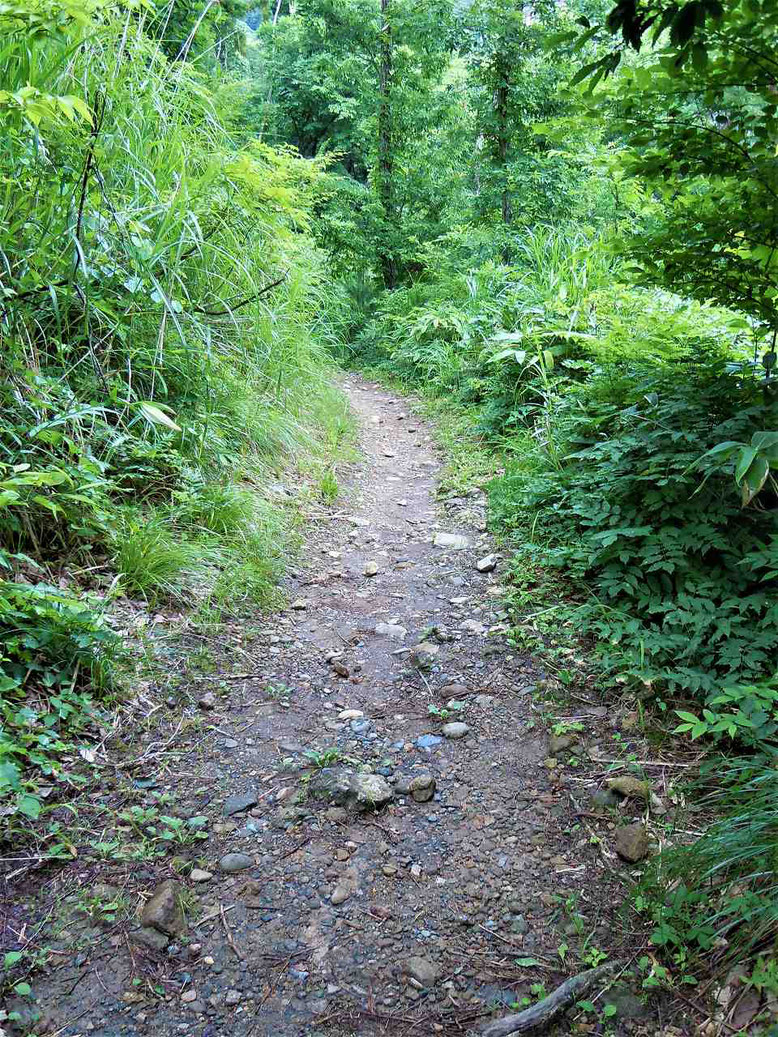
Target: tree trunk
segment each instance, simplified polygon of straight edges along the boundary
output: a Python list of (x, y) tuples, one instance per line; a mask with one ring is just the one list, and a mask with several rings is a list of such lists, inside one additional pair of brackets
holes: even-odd
[(510, 224), (512, 220), (512, 207), (508, 183), (508, 157), (509, 139), (508, 116), (508, 82), (504, 82), (496, 89), (495, 106), (497, 118), (497, 156), (503, 180), (503, 184), (501, 196), (501, 212), (503, 223)]
[[(377, 178), (377, 195), (382, 208), (387, 233), (394, 227), (395, 218), (393, 192), (393, 166), (391, 88), (393, 65), (393, 47), (391, 17), (391, 0), (381, 0), (380, 10), (381, 14), (379, 68), (378, 147)], [(388, 233), (379, 245), (379, 258), (385, 287), (391, 289), (396, 283), (396, 266)]]

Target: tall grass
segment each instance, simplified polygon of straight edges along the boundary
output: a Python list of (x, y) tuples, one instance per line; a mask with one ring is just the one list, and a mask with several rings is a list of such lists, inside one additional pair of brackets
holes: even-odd
[[(40, 585), (40, 594), (26, 596), (0, 583), (0, 612), (19, 626), (77, 626), (102, 656), (112, 650), (86, 594), (90, 582), (154, 601), (188, 592), (223, 609), (270, 597), (286, 543), (282, 520), (265, 497), (264, 485), (280, 465), (324, 446), (343, 409), (328, 383), (326, 262), (307, 234), (323, 167), (253, 141), (239, 145), (231, 127), (241, 126), (240, 91), (211, 81), (187, 61), (167, 59), (142, 7), (41, 0), (0, 11), (0, 565), (17, 580)], [(47, 634), (39, 642), (7, 640), (0, 682), (9, 710), (0, 731), (0, 795), (9, 789), (21, 800), (31, 758), (24, 746), (39, 728), (65, 735), (66, 723), (35, 709), (16, 730), (13, 703), (48, 700), (39, 675), (45, 671), (49, 686), (89, 686), (91, 666), (75, 665), (56, 648), (64, 640)], [(41, 608), (45, 585), (78, 555), (81, 581)]]

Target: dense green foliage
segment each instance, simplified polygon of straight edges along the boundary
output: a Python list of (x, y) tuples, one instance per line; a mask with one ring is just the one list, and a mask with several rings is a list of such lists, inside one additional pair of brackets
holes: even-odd
[(3, 197), (0, 239), (2, 414), (0, 421), (0, 561), (8, 578), (0, 587), (0, 620), (3, 630), (3, 733), (0, 739), (0, 791), (11, 789), (26, 812), (37, 810), (21, 779), (27, 768), (63, 777), (63, 759), (78, 759), (76, 740), (90, 717), (89, 691), (108, 692), (115, 645), (101, 615), (116, 592), (150, 601), (186, 596), (219, 604), (268, 598), (283, 548), (282, 522), (260, 492), (267, 473), (281, 457), (311, 446), (317, 428), (330, 420), (334, 395), (327, 385), (324, 341), (330, 333), (321, 315), (324, 259), (307, 235), (321, 166), (254, 141), (239, 147), (228, 127), (241, 115), (241, 93), (210, 82), (189, 62), (171, 62), (155, 43), (157, 22), (134, 10), (53, 3), (5, 6), (0, 12)]

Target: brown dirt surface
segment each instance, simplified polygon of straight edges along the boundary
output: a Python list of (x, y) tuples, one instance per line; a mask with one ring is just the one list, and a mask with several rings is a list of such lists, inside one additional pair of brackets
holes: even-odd
[[(195, 1035), (199, 1037), (294, 1037), (298, 1035), (465, 1034), (519, 1002), (594, 964), (597, 950), (630, 967), (646, 949), (645, 935), (624, 903), (630, 867), (614, 851), (613, 827), (643, 817), (646, 803), (625, 801), (617, 812), (589, 802), (607, 770), (587, 757), (588, 748), (613, 734), (607, 708), (592, 694), (580, 695), (566, 711), (581, 730), (551, 759), (539, 690), (548, 676), (541, 665), (510, 646), (504, 600), (505, 560), (486, 533), (485, 496), (479, 489), (440, 504), (435, 493), (441, 465), (430, 428), (402, 398), (351, 375), (343, 382), (359, 422), (362, 460), (349, 467), (345, 494), (314, 517), (287, 587), (289, 607), (258, 622), (251, 638), (215, 647), (215, 672), (193, 672), (186, 656), (170, 663), (189, 678), (188, 694), (168, 709), (166, 732), (134, 748), (146, 761), (133, 769), (135, 804), (153, 804), (152, 794), (168, 794), (172, 816), (206, 818), (208, 838), (179, 846), (173, 856), (118, 860), (100, 851), (20, 876), (4, 924), (50, 949), (49, 963), (32, 982), (41, 1017), (34, 1032), (52, 1035)], [(644, 1005), (625, 971), (615, 991), (596, 1000), (620, 1005), (608, 1024), (575, 1010), (556, 1025), (555, 1033), (684, 1034), (695, 1031), (675, 1009), (669, 1016), (655, 999)], [(389, 784), (392, 799), (378, 810), (355, 809), (321, 793), (332, 768), (371, 772)], [(140, 927), (141, 908), (165, 879), (180, 882), (167, 933)], [(419, 803), (407, 789), (412, 778), (434, 778), (434, 798)], [(89, 902), (128, 904), (130, 921), (89, 911)], [(244, 792), (253, 805), (225, 817), (225, 801)], [(126, 803), (108, 779), (90, 798)], [(414, 665), (414, 648), (421, 642), (433, 647), (425, 669)], [(435, 546), (440, 533), (466, 537), (466, 547)], [(476, 562), (496, 552), (496, 569), (479, 573)], [(442, 736), (449, 722), (468, 725), (460, 738)], [(213, 709), (198, 709), (197, 699), (211, 692)]]

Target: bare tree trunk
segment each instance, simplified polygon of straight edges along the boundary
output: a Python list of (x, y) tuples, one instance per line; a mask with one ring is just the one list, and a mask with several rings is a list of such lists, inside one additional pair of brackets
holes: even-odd
[(506, 225), (512, 223), (512, 207), (508, 183), (508, 156), (509, 140), (508, 117), (508, 82), (504, 82), (496, 89), (495, 106), (497, 117), (497, 155), (503, 179), (503, 186), (501, 196), (501, 213), (503, 221)]
[[(392, 135), (391, 88), (393, 68), (393, 48), (391, 14), (391, 0), (381, 0), (381, 15), (379, 69), (378, 146), (377, 181), (377, 194), (382, 208), (387, 231), (393, 227), (395, 218), (393, 191), (393, 165), (394, 161)], [(390, 243), (385, 238), (379, 246), (379, 256), (385, 288), (393, 288), (396, 282), (396, 266)]]

